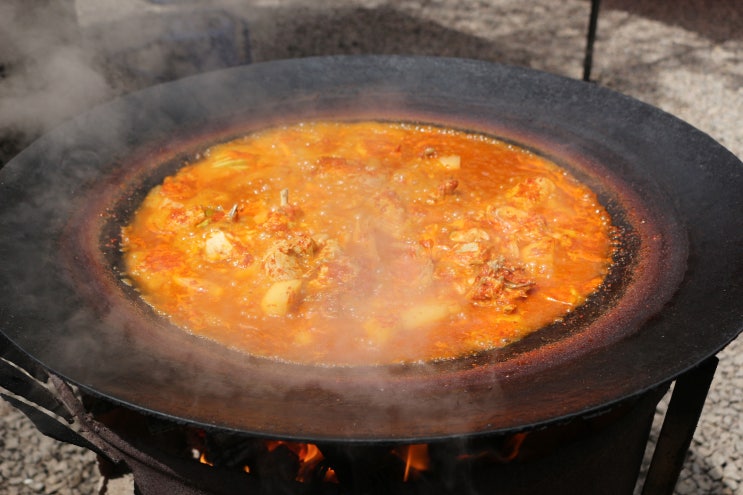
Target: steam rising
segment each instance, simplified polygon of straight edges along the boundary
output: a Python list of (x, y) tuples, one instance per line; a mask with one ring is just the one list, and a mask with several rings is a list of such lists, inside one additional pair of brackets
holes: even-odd
[[(248, 363), (265, 376), (265, 382), (255, 382), (244, 376), (233, 382), (236, 373), (245, 372), (244, 357), (225, 353), (223, 349), (205, 350), (200, 342), (175, 340), (176, 345), (170, 346), (172, 335), (152, 332), (136, 343), (145, 334), (139, 320), (131, 321), (130, 308), (112, 308), (96, 322), (92, 313), (75, 310), (78, 298), (46, 287), (44, 273), (51, 273), (59, 268), (53, 252), (28, 253), (35, 267), (19, 266), (7, 273), (16, 283), (11, 292), (22, 294), (22, 309), (32, 315), (47, 304), (55, 307), (43, 316), (55, 322), (44, 330), (45, 321), (39, 317), (39, 330), (29, 348), (43, 358), (49, 355), (49, 342), (62, 345), (54, 350), (58, 364), (78, 363), (81, 368), (66, 369), (72, 377), (86, 381), (91, 372), (92, 387), (116, 397), (124, 397), (135, 402), (128, 394), (136, 390), (136, 404), (185, 418), (214, 418), (215, 423), (234, 424), (236, 418), (249, 413), (253, 422), (267, 428), (273, 421), (272, 414), (292, 417), (292, 411), (306, 411), (308, 394), (328, 399), (311, 401), (317, 415), (325, 415), (316, 430), (324, 428), (341, 436), (352, 436), (362, 429), (368, 434), (391, 427), (401, 432), (408, 423), (420, 419), (420, 404), (409, 401), (411, 390), (404, 380), (406, 371), (379, 369), (364, 378), (363, 387), (337, 381), (333, 370), (324, 370), (321, 375), (295, 373), (287, 377), (260, 363)], [(60, 123), (119, 94), (124, 84), (105, 70), (100, 50), (84, 39), (70, 2), (42, 2), (40, 7), (20, 0), (0, 3), (0, 140), (6, 133), (34, 137), (50, 130)], [(55, 221), (65, 222), (64, 214), (52, 210), (60, 197), (66, 197), (99, 165), (98, 149), (63, 150), (64, 156), (49, 157), (64, 170), (55, 186), (27, 191), (31, 200), (13, 205), (15, 232), (3, 231), (7, 243), (0, 247), (23, 245), (23, 215), (37, 216), (40, 210)], [(469, 391), (461, 388), (453, 396), (451, 404), (424, 388), (415, 391), (427, 399), (426, 417), (446, 418), (454, 408), (468, 399)], [(161, 346), (180, 368), (156, 360), (152, 354), (135, 350), (152, 343)], [(114, 345), (101, 349), (101, 335), (86, 330), (98, 326), (123, 332), (105, 336)], [(501, 395), (495, 379), (487, 396), (495, 404)], [(48, 332), (69, 331), (70, 339), (50, 339)], [(347, 417), (347, 431), (337, 430), (336, 417)], [(95, 359), (110, 360), (104, 370), (96, 369)], [(212, 411), (214, 404), (229, 404), (225, 411)], [(17, 170), (8, 170), (3, 179), (14, 180)], [(155, 60), (166, 55), (155, 47)], [(113, 130), (101, 134), (115, 138)], [(32, 259), (35, 254), (44, 255), (44, 259)], [(168, 397), (161, 396), (167, 385)], [(126, 355), (113, 353), (125, 349)], [(215, 63), (231, 62), (220, 58)]]
[(32, 3), (22, 2), (12, 2), (0, 4), (0, 62), (3, 68), (4, 77), (0, 81), (0, 130), (24, 135), (41, 133), (63, 120), (70, 117), (95, 104), (110, 98), (113, 94), (113, 89), (99, 70), (94, 66), (94, 56), (81, 46), (75, 24), (75, 19), (61, 6), (64, 2), (33, 8)]
[[(247, 31), (243, 23), (223, 10), (197, 7), (179, 9), (143, 3), (136, 9), (118, 8), (112, 13), (81, 0), (64, 0), (45, 2), (28, 2), (13, 0), (0, 4), (0, 145), (7, 148), (7, 138), (21, 139), (27, 143), (15, 143), (18, 151), (34, 138), (45, 133), (63, 121), (86, 111), (92, 107), (122, 94), (190, 75), (242, 64), (250, 60)], [(91, 22), (91, 9), (103, 13)]]

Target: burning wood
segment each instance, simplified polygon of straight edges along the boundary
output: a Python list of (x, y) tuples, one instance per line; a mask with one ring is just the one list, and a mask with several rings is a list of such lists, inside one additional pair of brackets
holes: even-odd
[[(227, 467), (245, 472), (258, 479), (280, 480), (313, 486), (317, 485), (359, 483), (359, 477), (380, 478), (393, 485), (413, 483), (428, 483), (450, 472), (453, 466), (454, 471), (469, 472), (474, 466), (507, 464), (519, 459), (521, 446), (527, 437), (528, 433), (518, 433), (488, 440), (463, 450), (447, 445), (422, 443), (391, 446), (387, 448), (327, 446), (328, 456), (323, 453), (318, 444), (266, 439), (231, 439), (227, 442), (220, 436), (216, 439), (208, 439), (195, 449), (195, 457), (202, 463), (219, 469)], [(197, 437), (205, 439), (203, 431)]]

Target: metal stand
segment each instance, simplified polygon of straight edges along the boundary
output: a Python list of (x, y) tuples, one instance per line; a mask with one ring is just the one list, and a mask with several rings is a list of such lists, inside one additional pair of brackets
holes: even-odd
[(698, 366), (677, 378), (667, 412), (666, 412), (661, 430), (643, 488), (642, 495), (672, 495), (693, 437), (699, 419), (719, 360), (714, 356), (709, 358)]
[(590, 75), (592, 67), (593, 57), (593, 48), (596, 36), (597, 26), (600, 4), (600, 0), (591, 0), (591, 6), (587, 36), (586, 40), (586, 44), (584, 62), (583, 81), (590, 81)]
[[(676, 379), (674, 388), (643, 488), (642, 495), (672, 495), (695, 431), (719, 360), (713, 355), (695, 368), (688, 371)], [(593, 51), (596, 35), (600, 5), (600, 0), (591, 0), (591, 5), (584, 60), (583, 81), (590, 81), (593, 58)]]

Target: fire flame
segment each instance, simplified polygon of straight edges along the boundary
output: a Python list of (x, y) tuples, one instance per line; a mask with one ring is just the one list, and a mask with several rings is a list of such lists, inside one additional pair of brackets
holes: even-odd
[(208, 460), (204, 451), (199, 456), (199, 462), (206, 465), (213, 466), (213, 463)]
[(505, 461), (509, 462), (515, 459), (519, 454), (521, 446), (527, 436), (527, 433), (517, 433), (510, 437), (505, 446), (511, 451), (505, 456)]
[[(325, 459), (320, 450), (315, 444), (307, 443), (290, 442), (281, 440), (265, 440), (265, 446), (267, 451), (272, 452), (280, 446), (284, 446), (297, 456), (300, 466), (296, 476), (295, 480), (301, 482), (307, 482), (311, 480), (316, 467)], [(338, 483), (336, 474), (332, 468), (327, 468), (322, 481), (333, 483)], [(205, 451), (197, 454), (200, 463), (212, 466), (215, 464), (210, 462)], [(243, 469), (246, 473), (250, 473), (251, 469), (249, 465), (244, 465)]]
[(403, 481), (406, 482), (410, 479), (411, 473), (415, 473), (425, 471), (429, 468), (430, 460), (427, 444), (412, 444), (394, 449), (393, 452), (400, 458), (406, 462), (403, 477)]
[[(339, 483), (336, 473), (327, 463), (320, 449), (315, 444), (295, 442), (280, 440), (265, 440), (263, 445), (269, 453), (282, 446), (295, 455), (299, 463), (299, 467), (296, 473), (295, 480), (304, 483), (318, 480), (318, 476), (322, 476), (322, 481), (332, 483)], [(401, 460), (405, 465), (402, 477), (402, 482), (408, 482), (414, 479), (421, 473), (430, 470), (431, 460), (429, 452), (429, 444), (410, 444), (392, 448), (389, 452)], [(460, 461), (487, 460), (500, 463), (513, 461), (517, 458), (527, 433), (516, 433), (504, 439), (499, 448), (487, 448), (479, 452), (474, 453), (461, 454), (455, 457)], [(205, 452), (199, 452), (195, 450), (195, 455), (201, 463), (213, 466)], [(252, 468), (248, 465), (244, 465), (244, 471), (250, 473)]]
[[(281, 440), (268, 440), (266, 443), (267, 450), (271, 452), (283, 444), (298, 457), (300, 467), (296, 477), (296, 481), (305, 482), (310, 480), (315, 469), (324, 459), (320, 450), (315, 444), (307, 443), (290, 442)], [(330, 468), (325, 476), (325, 481), (336, 482), (335, 474)]]

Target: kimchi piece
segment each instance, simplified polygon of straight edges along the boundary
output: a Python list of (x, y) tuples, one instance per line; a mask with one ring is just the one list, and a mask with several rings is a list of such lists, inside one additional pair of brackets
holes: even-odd
[(612, 263), (613, 245), (611, 220), (593, 192), (562, 168), (535, 153), (485, 135), (429, 125), (371, 122), (311, 122), (263, 130), (213, 147), (152, 189), (121, 234), (126, 275), (147, 303), (181, 329), (248, 354), (295, 363), (350, 366), (445, 360), (506, 346), (559, 319), (583, 303), (601, 285)]

